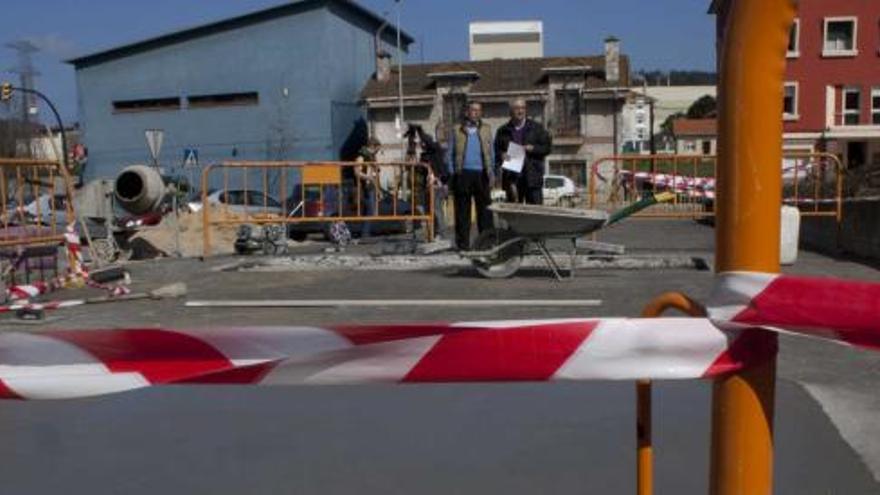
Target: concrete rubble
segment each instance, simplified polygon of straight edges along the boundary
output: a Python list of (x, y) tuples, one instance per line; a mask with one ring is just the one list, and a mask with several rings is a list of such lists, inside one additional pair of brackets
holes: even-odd
[[(231, 272), (299, 272), (341, 270), (366, 271), (410, 271), (459, 268), (466, 269), (472, 266), (470, 261), (455, 254), (443, 254), (430, 256), (416, 255), (400, 255), (378, 256), (335, 254), (318, 254), (280, 258), (263, 258), (227, 264), (214, 269), (218, 271)], [(685, 255), (653, 256), (603, 256), (577, 255), (576, 260), (577, 269), (657, 270), (664, 269), (688, 269), (705, 270), (709, 266), (706, 260)], [(542, 258), (535, 256), (527, 256), (523, 261), (523, 269), (547, 269), (546, 264)], [(560, 258), (563, 269), (567, 268), (568, 257)]]

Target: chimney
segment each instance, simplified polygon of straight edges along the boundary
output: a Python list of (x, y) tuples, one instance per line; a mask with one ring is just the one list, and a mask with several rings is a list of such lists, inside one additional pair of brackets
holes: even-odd
[(391, 55), (385, 51), (379, 51), (376, 56), (376, 73), (375, 77), (378, 82), (386, 82), (390, 80), (391, 76)]
[(610, 36), (605, 41), (605, 67), (606, 81), (610, 84), (616, 84), (620, 82), (620, 40), (614, 36)]

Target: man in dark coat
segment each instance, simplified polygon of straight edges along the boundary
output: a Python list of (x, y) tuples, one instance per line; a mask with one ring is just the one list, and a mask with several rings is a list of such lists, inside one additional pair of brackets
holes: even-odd
[[(524, 99), (515, 99), (510, 104), (511, 120), (497, 131), (494, 143), (496, 162), (496, 168), (500, 169), (502, 181), (502, 186), (506, 194), (508, 202), (534, 204), (539, 205), (543, 203), (543, 180), (545, 168), (545, 157), (550, 154), (552, 146), (552, 139), (543, 126), (528, 117), (526, 103)], [(526, 154), (522, 170), (518, 173), (505, 169), (501, 169), (503, 162), (508, 159), (508, 148), (511, 142), (524, 146)]]

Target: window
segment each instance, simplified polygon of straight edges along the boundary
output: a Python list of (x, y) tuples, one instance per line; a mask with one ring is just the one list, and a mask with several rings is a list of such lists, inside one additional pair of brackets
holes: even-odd
[(784, 99), (783, 118), (786, 120), (796, 120), (798, 117), (798, 82), (785, 83), (784, 92)]
[(696, 146), (696, 142), (691, 140), (686, 140), (688, 141), (684, 141), (684, 150), (687, 152), (692, 153), (696, 152), (697, 147)]
[(239, 93), (217, 94), (192, 96), (188, 97), (188, 103), (190, 108), (206, 108), (230, 106), (239, 106), (258, 105), (259, 101), (258, 93), (254, 92), (247, 92), (243, 93)]
[(545, 177), (544, 182), (544, 188), (551, 189), (559, 188), (563, 188), (565, 184), (564, 180), (562, 178), (554, 177)]
[(787, 56), (791, 58), (795, 58), (799, 56), (799, 30), (800, 26), (799, 19), (795, 19), (790, 31), (788, 48), (787, 52)]
[(860, 121), (861, 100), (859, 88), (845, 88), (843, 91), (843, 125), (858, 125)]
[(702, 154), (705, 155), (710, 155), (712, 152), (712, 142), (709, 140), (703, 140), (702, 143)]
[(854, 17), (836, 17), (834, 18), (826, 18), (824, 26), (824, 43), (823, 56), (852, 56), (857, 54), (857, 19)]
[(578, 136), (581, 134), (580, 107), (580, 90), (560, 90), (555, 92), (555, 111), (556, 123), (554, 129), (557, 136)]
[(181, 100), (178, 96), (161, 98), (130, 100), (114, 101), (112, 104), (115, 112), (124, 113), (129, 113), (155, 111), (164, 111), (179, 110), (181, 106)]
[(280, 202), (279, 202), (270, 196), (268, 196), (261, 192), (257, 191), (248, 191), (248, 204), (254, 206), (260, 207), (265, 206), (272, 208), (280, 208), (281, 206)]
[(880, 87), (875, 87), (872, 91), (872, 125), (880, 125)]

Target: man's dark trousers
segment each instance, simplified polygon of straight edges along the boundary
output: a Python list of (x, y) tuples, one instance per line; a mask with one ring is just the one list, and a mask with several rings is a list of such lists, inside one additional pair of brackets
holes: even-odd
[(532, 205), (543, 205), (543, 188), (540, 186), (534, 187), (533, 185), (531, 188), (525, 176), (521, 174), (519, 177), (516, 185), (519, 202), (523, 202)]
[(459, 250), (470, 250), (471, 214), (471, 203), (475, 203), (478, 229), (480, 233), (493, 227), (492, 215), (488, 208), (491, 203), (491, 197), (489, 179), (484, 172), (466, 170), (454, 176), (454, 198), (456, 245)]

